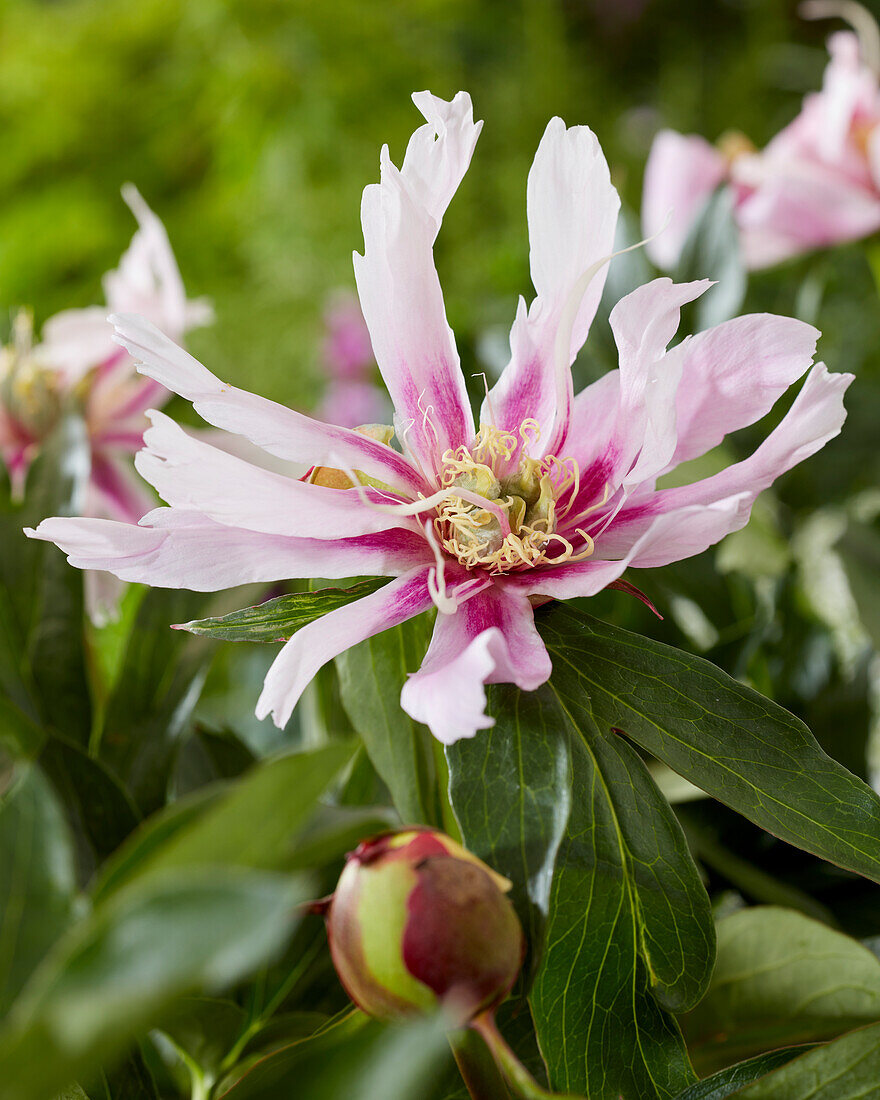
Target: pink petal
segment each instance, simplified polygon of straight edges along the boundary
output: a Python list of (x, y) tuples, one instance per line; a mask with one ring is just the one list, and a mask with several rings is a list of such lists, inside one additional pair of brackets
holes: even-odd
[(427, 584), (428, 569), (423, 567), (411, 570), (373, 594), (330, 613), (303, 628), (287, 641), (268, 672), (255, 714), (261, 719), (271, 714), (276, 725), (281, 729), (286, 725), (296, 704), (305, 688), (323, 665), (345, 650), (428, 609), (432, 604)]
[(363, 256), (354, 253), (354, 268), (360, 300), (378, 364), (396, 410), (404, 446), (429, 477), (438, 471), (443, 451), (472, 442), (474, 426), (454, 338), (447, 321), (432, 249), (446, 208), (467, 169), (482, 124), (473, 124), (470, 98), (461, 92), (449, 103), (425, 92), (412, 97), (428, 123), (413, 134), (400, 172), (393, 166), (386, 146), (381, 152), (381, 182), (364, 189), (361, 211), (365, 248)]
[[(645, 247), (652, 261), (663, 270), (675, 267), (685, 241), (703, 206), (727, 174), (727, 163), (720, 152), (701, 137), (683, 135), (670, 130), (662, 130), (655, 137), (646, 166), (642, 204), (643, 232), (651, 240)], [(663, 228), (670, 211), (672, 215), (669, 225)]]
[(620, 300), (611, 312), (610, 321), (619, 353), (619, 402), (616, 422), (605, 449), (616, 457), (611, 479), (612, 489), (620, 484), (633, 485), (656, 476), (671, 460), (676, 446), (676, 397), (682, 370), (680, 357), (666, 355), (666, 349), (678, 328), (681, 307), (696, 298), (712, 285), (707, 279), (678, 285), (667, 278), (659, 278), (637, 289)]
[(256, 466), (193, 437), (163, 413), (153, 411), (148, 415), (153, 425), (144, 435), (145, 449), (137, 454), (134, 464), (142, 477), (156, 488), (162, 498), (174, 508), (202, 513), (222, 524), (270, 534), (332, 540), (399, 527), (418, 528), (414, 521), (380, 510), (398, 500), (374, 489), (340, 490), (313, 485)]
[(477, 730), (490, 727), (495, 721), (485, 715), (486, 698), (485, 683), (513, 682), (526, 691), (534, 690), (549, 678), (551, 671), (550, 657), (535, 627), (532, 607), (524, 593), (506, 585), (506, 578), (462, 603), (454, 615), (438, 614), (431, 644), (421, 668), (406, 681), (401, 696), (402, 708), (413, 718), (426, 724), (437, 739), (446, 744), (474, 736)]
[[(619, 203), (602, 150), (593, 132), (584, 126), (567, 129), (559, 117), (547, 124), (529, 175), (527, 194), (531, 275), (537, 295), (527, 311), (521, 298), (511, 333), (511, 361), (484, 403), (481, 420), (515, 433), (524, 419), (536, 418), (543, 434), (535, 453), (551, 453), (567, 430), (572, 396), (570, 365), (583, 344), (601, 297), (608, 265), (601, 266), (585, 287), (581, 285), (583, 275), (612, 253)], [(563, 348), (557, 348), (557, 340), (565, 340)]]
[(332, 542), (322, 540), (289, 538), (226, 527), (198, 514), (159, 509), (146, 516), (140, 526), (111, 520), (82, 518), (52, 518), (43, 521), (36, 530), (26, 529), (27, 536), (56, 543), (68, 556), (70, 564), (81, 569), (109, 571), (122, 580), (172, 588), (185, 588), (197, 591), (214, 591), (249, 583), (318, 576), (330, 579), (362, 575), (393, 575), (410, 570), (431, 557), (424, 539), (407, 531), (391, 531)]
[(766, 414), (780, 396), (811, 366), (819, 332), (811, 326), (795, 319), (767, 314), (753, 314), (732, 319), (698, 335), (688, 338), (667, 354), (667, 361), (678, 360), (681, 365), (681, 378), (676, 397), (677, 443), (671, 465), (700, 456), (719, 443), (726, 434), (754, 423)]
[[(853, 378), (851, 374), (830, 374), (821, 362), (813, 368), (791, 408), (779, 425), (749, 458), (695, 484), (656, 492), (640, 503), (624, 509), (596, 544), (597, 555), (615, 557), (630, 553), (632, 567), (656, 567), (700, 552), (728, 533), (745, 525), (755, 498), (781, 475), (816, 452), (839, 433), (846, 415), (842, 396)], [(667, 513), (674, 521), (664, 536), (653, 540), (649, 551), (631, 555), (632, 547), (659, 515)], [(694, 519), (701, 509), (711, 509), (712, 515), (702, 523)]]
[(104, 283), (108, 312), (136, 312), (151, 320), (172, 336), (179, 339), (187, 328), (187, 300), (182, 279), (164, 227), (133, 185), (123, 187), (123, 197), (138, 221), (138, 228), (128, 249), (121, 258), (118, 268), (105, 276)]
[(119, 619), (119, 606), (126, 589), (125, 583), (108, 572), (88, 570), (84, 577), (84, 595), (86, 611), (90, 619), (98, 628)]
[(117, 338), (139, 364), (139, 370), (192, 402), (199, 415), (215, 426), (245, 437), (271, 454), (286, 460), (314, 465), (344, 464), (412, 495), (426, 488), (424, 479), (404, 458), (389, 447), (344, 428), (327, 425), (269, 400), (225, 384), (143, 318), (132, 316), (113, 316)]
[(864, 237), (880, 228), (880, 199), (873, 190), (853, 184), (839, 172), (825, 165), (792, 159), (774, 168), (757, 189), (740, 204), (737, 216), (742, 235), (743, 256), (748, 267), (754, 269), (766, 267), (815, 248)]
[(41, 341), (35, 350), (35, 355), (43, 365), (61, 372), (68, 385), (73, 385), (94, 367), (113, 355), (116, 350), (112, 335), (112, 329), (107, 320), (107, 311), (105, 307), (95, 306), (81, 309), (68, 309), (52, 316), (43, 324)]

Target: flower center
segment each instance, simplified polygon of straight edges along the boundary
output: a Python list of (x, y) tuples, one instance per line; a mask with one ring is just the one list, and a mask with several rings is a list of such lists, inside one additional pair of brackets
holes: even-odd
[(57, 422), (61, 411), (61, 397), (57, 374), (37, 362), (32, 354), (33, 335), (31, 314), (23, 310), (16, 315), (13, 324), (13, 337), (11, 343), (0, 347), (0, 402), (12, 418), (27, 435), (36, 439), (44, 438)]
[[(537, 423), (530, 419), (523, 422), (517, 435), (482, 424), (474, 446), (447, 451), (443, 456), (442, 485), (447, 490), (461, 489), (461, 496), (453, 492), (438, 505), (434, 528), (442, 547), (469, 569), (483, 568), (492, 574), (583, 559), (593, 553), (592, 539), (582, 531), (577, 531), (587, 545), (576, 554), (572, 543), (557, 530), (576, 497), (579, 485), (579, 470), (575, 460), (551, 455), (535, 460), (525, 452), (540, 437)], [(521, 442), (522, 448), (514, 466), (513, 459)]]

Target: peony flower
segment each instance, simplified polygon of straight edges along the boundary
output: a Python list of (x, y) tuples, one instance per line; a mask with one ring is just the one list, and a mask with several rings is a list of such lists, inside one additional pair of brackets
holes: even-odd
[[(594, 595), (632, 568), (653, 568), (699, 553), (745, 523), (757, 494), (839, 432), (845, 415), (841, 398), (852, 377), (811, 365), (818, 332), (798, 320), (761, 314), (737, 318), (670, 347), (683, 306), (710, 287), (707, 280), (678, 285), (661, 277), (621, 299), (610, 316), (621, 365), (575, 397), (570, 368), (597, 311), (620, 205), (600, 145), (591, 130), (551, 120), (539, 145), (526, 187), (532, 278), (537, 294), (529, 307), (521, 298), (511, 333), (511, 359), (474, 422), (431, 251), (442, 217), (468, 166), (480, 129), (464, 92), (448, 103), (424, 91), (413, 98), (428, 122), (413, 134), (400, 170), (382, 149), (380, 183), (365, 188), (362, 206), (365, 253), (353, 256), (357, 286), (378, 363), (395, 409), (395, 428), (361, 432), (330, 426), (226, 384), (142, 318), (115, 317), (118, 338), (151, 379), (183, 395), (210, 424), (244, 436), (271, 454), (318, 467), (309, 480), (295, 480), (257, 467), (193, 438), (163, 414), (154, 411), (136, 467), (168, 503), (134, 525), (86, 518), (48, 518), (30, 536), (56, 542), (78, 568), (110, 570), (123, 579), (200, 590), (299, 577), (389, 576), (389, 584), (301, 629), (286, 642), (267, 675), (256, 713), (285, 725), (301, 693), (321, 666), (348, 647), (435, 607), (438, 613), (426, 659), (402, 689), (402, 707), (448, 744), (493, 724), (485, 712), (485, 684), (509, 681), (531, 691), (549, 679), (552, 662), (534, 623), (534, 602)], [(657, 487), (660, 475), (716, 446), (726, 434), (758, 421), (805, 372), (807, 379), (784, 418), (750, 457), (709, 478), (676, 488)], [(389, 445), (395, 429), (400, 450)]]
[[(131, 457), (143, 444), (147, 408), (164, 404), (171, 395), (164, 387), (136, 372), (132, 360), (115, 340), (107, 311), (137, 311), (178, 341), (190, 327), (210, 321), (211, 309), (204, 301), (189, 301), (163, 225), (131, 184), (122, 190), (125, 200), (138, 222), (138, 228), (118, 267), (103, 277), (107, 305), (68, 310), (51, 317), (43, 326), (42, 341), (34, 346), (29, 318), (22, 313), (16, 323), (13, 343), (0, 351), (0, 453), (17, 491), (21, 492), (28, 467), (70, 401), (81, 408), (90, 441), (91, 464), (85, 511), (87, 515), (136, 522), (156, 502), (132, 468)], [(112, 577), (99, 581), (94, 575), (89, 581), (89, 604), (98, 619), (111, 607), (119, 589)]]
[(325, 312), (324, 319), (326, 334), (322, 350), (328, 381), (323, 400), (318, 411), (319, 418), (328, 422), (348, 427), (377, 422), (386, 418), (389, 410), (386, 395), (372, 380), (377, 369), (368, 330), (356, 298), (348, 293), (341, 293), (333, 296)]
[[(663, 130), (657, 135), (646, 168), (643, 201), (643, 224), (646, 236), (659, 235), (647, 245), (650, 257), (661, 269), (675, 266), (686, 238), (710, 194), (725, 180), (733, 188), (735, 213), (744, 262), (751, 269), (764, 268), (813, 249), (865, 237), (880, 228), (880, 90), (877, 73), (861, 60), (858, 37), (850, 32), (838, 32), (829, 39), (830, 62), (826, 68), (822, 91), (806, 96), (800, 114), (759, 152), (738, 135), (729, 135), (715, 147), (700, 137)], [(670, 210), (673, 218), (666, 232), (660, 232)]]

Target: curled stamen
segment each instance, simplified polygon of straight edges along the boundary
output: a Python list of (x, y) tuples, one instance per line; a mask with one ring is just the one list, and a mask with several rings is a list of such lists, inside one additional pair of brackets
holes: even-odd
[(540, 441), (541, 431), (539, 423), (534, 418), (528, 418), (521, 423), (519, 431), (520, 440), (524, 451), (531, 445)]
[(439, 442), (439, 435), (431, 417), (434, 412), (434, 407), (430, 404), (423, 406), (422, 403), (426, 392), (424, 389), (419, 395), (417, 402), (417, 407), (422, 414), (422, 429), (425, 433), (429, 427), (433, 436), (435, 447)]

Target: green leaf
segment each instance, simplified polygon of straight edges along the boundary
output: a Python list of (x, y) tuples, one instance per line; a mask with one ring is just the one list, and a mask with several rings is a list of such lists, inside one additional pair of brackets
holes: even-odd
[(676, 1024), (658, 1005), (657, 996), (673, 1007), (695, 1004), (708, 982), (714, 951), (714, 931), (707, 897), (673, 813), (653, 783), (644, 763), (624, 739), (597, 730), (584, 695), (559, 661), (549, 686), (529, 694), (507, 686), (489, 689), (489, 709), (496, 726), (449, 749), (452, 803), (466, 844), (514, 882), (515, 897), (539, 957), (546, 942), (531, 997), (535, 1028), (553, 1088), (599, 1096), (670, 1097), (694, 1080)]
[(815, 1048), (734, 1093), (738, 1100), (866, 1100), (877, 1095), (877, 1085), (880, 1080), (880, 1024), (875, 1024), (843, 1036), (825, 1045)]
[(44, 1100), (76, 1077), (83, 1077), (123, 1047), (132, 1036), (156, 1024), (180, 995), (202, 989), (215, 990), (234, 983), (279, 949), (297, 921), (297, 908), (308, 896), (307, 882), (263, 873), (191, 870), (150, 883), (152, 889), (126, 892), (115, 905), (104, 905), (71, 929), (49, 955), (10, 1013), (0, 1037), (0, 1096), (5, 1100)]
[(164, 1032), (209, 1081), (216, 1081), (224, 1059), (248, 1025), (248, 1013), (233, 1001), (207, 997), (186, 997), (176, 1003), (173, 1020), (163, 1028)]
[(740, 252), (739, 232), (734, 217), (734, 198), (732, 188), (724, 186), (720, 188), (709, 198), (691, 229), (682, 249), (674, 275), (676, 283), (709, 277), (717, 282), (695, 305), (694, 310), (696, 321), (693, 331), (699, 331), (714, 326), (737, 315), (744, 299), (747, 279)]
[(850, 870), (880, 882), (880, 800), (868, 786), (824, 753), (805, 725), (787, 711), (737, 681), (706, 660), (593, 619), (571, 603), (541, 617), (541, 628), (556, 668), (563, 669), (573, 691), (590, 698), (594, 714), (604, 728), (619, 729), (688, 780), (781, 839)]
[(121, 887), (137, 875), (143, 866), (159, 857), (163, 847), (176, 835), (201, 817), (209, 807), (223, 797), (227, 790), (226, 784), (217, 784), (208, 788), (204, 788), (176, 801), (144, 820), (123, 845), (109, 857), (101, 867), (99, 876), (92, 890), (93, 901), (98, 902)]
[(540, 693), (523, 693), (513, 689), (499, 688), (490, 690), (487, 712), (497, 723), (472, 739), (459, 741), (446, 749), (450, 775), (450, 798), (465, 846), (513, 883), (512, 897), (530, 945), (530, 970), (535, 970), (541, 957), (556, 855), (566, 828), (572, 801), (570, 739), (560, 727), (560, 712)]
[(804, 1053), (805, 1048), (801, 1046), (773, 1051), (737, 1064), (698, 1082), (679, 1095), (675, 1100), (723, 1100), (734, 1095), (738, 1095), (741, 1088), (758, 1080), (765, 1075)]
[(73, 845), (62, 810), (50, 785), (34, 765), (26, 765), (18, 768), (0, 807), (0, 1015), (4, 1014), (34, 969), (71, 920), (76, 892), (76, 881)]
[(25, 538), (21, 528), (35, 525), (46, 516), (78, 514), (90, 467), (88, 442), (81, 419), (66, 416), (46, 442), (28, 474), (24, 501), (13, 500), (5, 477), (0, 492), (0, 686), (11, 702), (29, 718), (51, 725), (79, 743), (86, 745), (91, 727), (91, 705), (83, 646), (82, 575), (68, 566), (63, 555), (55, 547)]
[(86, 1100), (163, 1100), (140, 1051), (135, 1048), (125, 1058), (123, 1062), (114, 1065), (113, 1072), (101, 1074), (99, 1083), (87, 1082), (88, 1094)]
[(194, 812), (203, 804), (201, 792), (180, 816), (180, 811), (170, 808), (153, 820), (146, 835), (135, 835), (106, 871), (96, 893), (102, 897), (132, 881), (142, 882), (171, 869), (216, 865), (270, 869), (284, 864), (292, 856), (294, 838), (313, 810), (318, 798), (352, 755), (353, 745), (336, 743), (311, 752), (292, 753), (258, 764), (200, 813)]
[(862, 623), (869, 635), (875, 649), (880, 649), (880, 580), (880, 537), (872, 527), (850, 520), (845, 532), (836, 549), (844, 566), (851, 590), (859, 611)]
[(84, 748), (56, 735), (46, 742), (38, 758), (41, 767), (49, 777), (59, 794), (78, 841), (78, 854), (83, 861), (102, 859), (115, 850), (138, 825), (139, 815), (127, 792), (116, 777), (101, 762), (89, 756)]
[(760, 907), (738, 911), (718, 922), (718, 958), (708, 993), (697, 1009), (681, 1022), (697, 1071), (710, 1072), (755, 1053), (787, 1045), (833, 1038), (856, 1027), (880, 1020), (880, 960), (859, 942), (797, 912), (773, 907)]
[(400, 707), (400, 694), (408, 673), (416, 671), (427, 648), (430, 622), (426, 616), (420, 616), (350, 648), (336, 659), (343, 705), (378, 774), (387, 785), (402, 822), (409, 824), (440, 824), (431, 736), (427, 728), (411, 719)]
[(671, 809), (653, 785), (643, 761), (621, 738), (600, 734), (583, 708), (583, 697), (567, 695), (564, 679), (555, 676), (544, 705), (549, 709), (552, 690), (557, 700), (551, 725), (570, 738), (573, 800), (567, 829), (558, 854), (549, 907), (545, 955), (531, 995), (535, 1027), (553, 1087), (592, 1096), (632, 1095), (644, 1100), (675, 1096), (694, 1079), (676, 1023), (659, 1006), (655, 993), (672, 1003), (694, 1003), (708, 979), (713, 955), (712, 930), (708, 901)]
[(116, 680), (106, 702), (100, 735), (97, 739), (100, 757), (126, 784), (142, 813), (151, 813), (167, 801), (169, 779), (181, 737), (198, 699), (214, 650), (208, 643), (172, 631), (169, 626), (179, 618), (205, 606), (205, 594), (150, 588), (139, 602)]
[(89, 1096), (78, 1084), (74, 1083), (57, 1094), (54, 1100), (90, 1100)]
[(295, 1042), (259, 1061), (230, 1089), (221, 1094), (229, 1100), (277, 1100), (279, 1096), (295, 1095), (298, 1100), (326, 1100), (330, 1097), (344, 1097), (348, 1100), (408, 1100), (425, 1095), (448, 1053), (444, 1021), (438, 1018), (428, 1018), (403, 1026), (387, 1026), (371, 1020), (359, 1013), (349, 1013), (313, 1036)]
[[(83, 575), (69, 566), (63, 554), (54, 547), (44, 544), (30, 544), (35, 546), (34, 557), (39, 561), (27, 642), (27, 658), (44, 721), (83, 746), (87, 746), (92, 724), (92, 711), (84, 642)], [(42, 452), (29, 474), (26, 488), (28, 507), (40, 513), (39, 517), (80, 513), (90, 470), (89, 442), (84, 423), (78, 417), (66, 417), (43, 447)]]
[(204, 618), (180, 624), (178, 628), (193, 633), (231, 641), (272, 642), (287, 640), (304, 626), (328, 613), (374, 592), (387, 583), (387, 578), (369, 578), (347, 589), (330, 588), (281, 596), (258, 605), (217, 617)]

